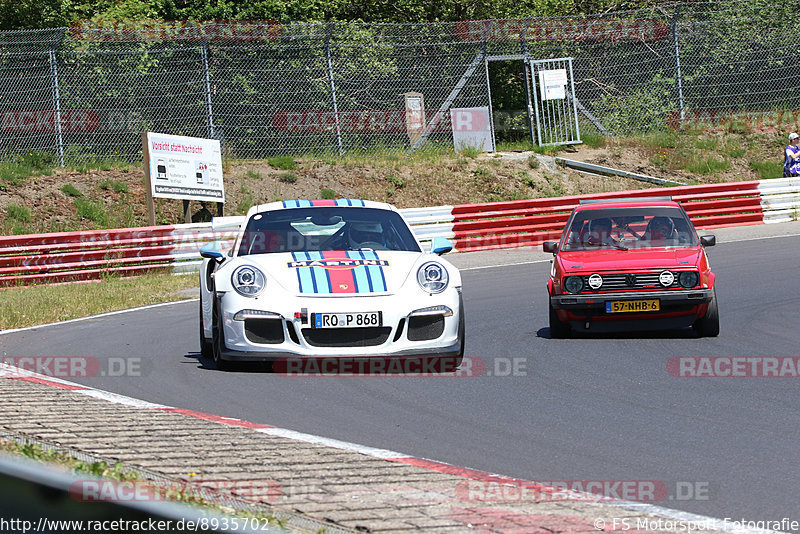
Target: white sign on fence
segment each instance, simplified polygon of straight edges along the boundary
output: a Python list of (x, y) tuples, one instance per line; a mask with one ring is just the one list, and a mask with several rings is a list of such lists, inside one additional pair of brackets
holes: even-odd
[(493, 152), (494, 148), (492, 140), (491, 124), (488, 107), (476, 107), (474, 108), (451, 108), (450, 110), (454, 147), (457, 152), (469, 147), (476, 148), (482, 152)]
[(219, 140), (189, 137), (147, 132), (145, 146), (145, 164), (149, 164), (150, 190), (153, 197), (176, 199), (225, 202), (220, 144)]
[(553, 100), (566, 98), (567, 73), (566, 69), (556, 69), (552, 70), (543, 70), (539, 72), (540, 92), (542, 96), (542, 100)]

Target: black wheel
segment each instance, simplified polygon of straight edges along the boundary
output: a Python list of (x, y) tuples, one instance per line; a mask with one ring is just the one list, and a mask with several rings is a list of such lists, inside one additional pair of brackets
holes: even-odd
[(571, 328), (569, 324), (561, 321), (558, 317), (555, 309), (554, 309), (550, 303), (549, 308), (549, 326), (551, 339), (559, 339), (568, 338), (571, 332)]
[(457, 371), (462, 362), (465, 351), (465, 323), (464, 310), (463, 305), (460, 307), (459, 314), (458, 337), (459, 338), (461, 347), (458, 356), (453, 360), (452, 365), (446, 366), (448, 370), (443, 370), (443, 372), (453, 372)]
[(214, 294), (214, 299), (212, 319), (212, 358), (217, 369), (221, 371), (226, 371), (231, 369), (231, 364), (229, 361), (222, 359), (222, 351), (224, 347), (224, 341), (222, 333), (222, 327), (219, 309), (216, 296)]
[(714, 290), (711, 302), (709, 303), (706, 314), (701, 318), (696, 320), (693, 326), (696, 333), (701, 337), (715, 337), (719, 335), (719, 317), (718, 304), (715, 290)]
[(212, 341), (207, 340), (205, 337), (203, 326), (202, 300), (201, 299), (200, 308), (199, 326), (200, 330), (199, 334), (200, 348), (201, 358), (208, 360), (213, 359), (213, 347)]

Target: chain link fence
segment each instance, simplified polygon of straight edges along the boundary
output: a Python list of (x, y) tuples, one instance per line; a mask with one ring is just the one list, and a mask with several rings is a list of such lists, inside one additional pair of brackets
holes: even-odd
[[(69, 28), (0, 33), (0, 152), (5, 156), (36, 150), (53, 153), (61, 164), (94, 159), (116, 158), (133, 161), (141, 159), (141, 131), (221, 138), (227, 156), (248, 159), (284, 154), (345, 154), (381, 149), (400, 151), (433, 146), (453, 148), (450, 108), (492, 107), (490, 101), (503, 87), (490, 87), (488, 61), (506, 58), (524, 65), (523, 59), (573, 58), (575, 91), (581, 129), (616, 135), (684, 127), (762, 127), (784, 131), (796, 127), (799, 83), (793, 9), (756, 0), (745, 5), (738, 2), (688, 3), (592, 16), (418, 24), (223, 22), (141, 22), (124, 26), (79, 24)], [(414, 92), (424, 95), (424, 122), (410, 134), (404, 94)], [(518, 103), (524, 115), (528, 103)], [(538, 90), (532, 79), (528, 90)]]

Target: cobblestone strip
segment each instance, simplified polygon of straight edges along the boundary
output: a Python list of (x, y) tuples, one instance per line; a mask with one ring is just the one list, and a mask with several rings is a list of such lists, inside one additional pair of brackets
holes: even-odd
[(341, 448), (270, 434), (272, 427), (183, 410), (115, 402), (87, 395), (82, 387), (70, 389), (63, 384), (0, 378), (0, 429), (78, 451), (184, 483), (210, 486), (249, 502), (266, 504), (276, 511), (289, 511), (351, 530), (385, 533), (417, 532), (436, 533), (463, 532), (498, 533), (596, 533), (600, 530), (622, 530), (624, 520), (640, 531), (686, 532), (673, 517), (672, 523), (657, 515), (596, 502), (549, 499), (544, 491), (526, 497), (472, 500), (464, 487), (472, 480), (498, 489), (515, 485), (512, 479), (408, 457), (384, 458)]

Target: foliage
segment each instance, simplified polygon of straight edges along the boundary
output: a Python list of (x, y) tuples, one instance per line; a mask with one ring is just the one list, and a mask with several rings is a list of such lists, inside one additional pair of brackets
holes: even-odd
[(128, 193), (128, 186), (124, 183), (119, 181), (107, 179), (100, 183), (99, 187), (103, 190), (111, 190), (117, 193)]
[(290, 172), (281, 173), (279, 177), (279, 181), (283, 183), (293, 184), (297, 182), (298, 178), (298, 176), (294, 173)]
[(267, 159), (269, 165), (275, 168), (283, 170), (293, 170), (298, 168), (297, 164), (293, 157), (289, 156), (276, 156)]
[(754, 160), (749, 163), (750, 168), (757, 172), (761, 179), (766, 179), (779, 178), (783, 176), (783, 161), (771, 160), (764, 161), (760, 160)]
[(606, 146), (608, 138), (602, 135), (590, 133), (582, 133), (581, 138), (582, 143), (586, 145), (593, 148), (600, 148)]
[(474, 159), (482, 152), (479, 148), (471, 146), (463, 146), (458, 152), (459, 155), (470, 158)]
[[(398, 22), (402, 23), (471, 20), (572, 14), (603, 11), (616, 6), (616, 2), (608, 0), (456, 0), (452, 2), (418, 2), (410, 0), (379, 0), (368, 2), (357, 0), (291, 0), (284, 2), (276, 0), (255, 0), (251, 2), (238, 2), (231, 0), (190, 0), (178, 2), (159, 0), (99, 0), (95, 2), (59, 0), (0, 0), (0, 29), (40, 28), (63, 26), (80, 19), (124, 20), (129, 19), (193, 19), (197, 20), (248, 19), (268, 19), (282, 21), (347, 21)], [(640, 4), (648, 4), (647, 0), (639, 0), (625, 7), (629, 9)]]
[(79, 197), (83, 194), (72, 184), (68, 183), (61, 187), (61, 191), (68, 196), (73, 197)]
[(11, 219), (24, 223), (31, 222), (31, 214), (30, 210), (26, 207), (15, 204), (9, 204), (6, 209), (7, 211), (7, 216)]
[(95, 223), (96, 226), (103, 227), (108, 225), (108, 215), (102, 202), (98, 201), (92, 201), (79, 198), (75, 198), (74, 203), (76, 214), (79, 218), (87, 219)]

